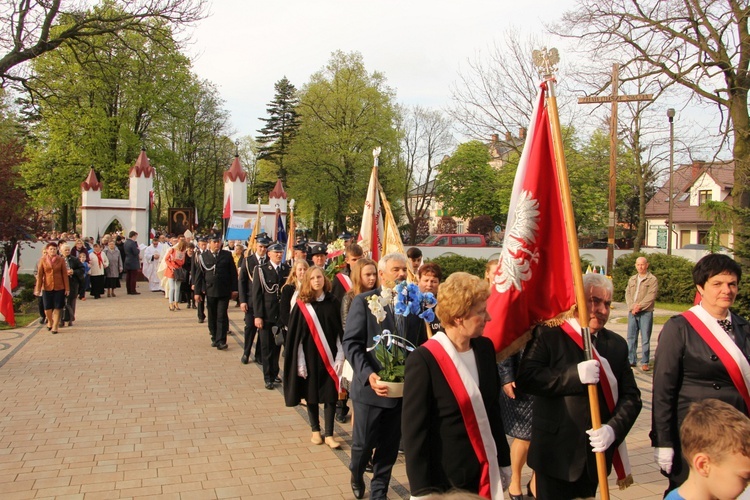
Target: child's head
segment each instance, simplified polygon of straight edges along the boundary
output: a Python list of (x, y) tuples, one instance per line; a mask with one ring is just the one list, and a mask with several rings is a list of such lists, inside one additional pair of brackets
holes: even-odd
[(692, 404), (680, 428), (680, 438), (683, 455), (691, 467), (690, 475), (705, 482), (705, 486), (712, 496), (721, 500), (737, 498), (745, 489), (750, 481), (750, 419), (731, 405), (715, 399), (708, 399)]
[(86, 261), (86, 255), (82, 253), (79, 253), (78, 255), (79, 261), (84, 262)]

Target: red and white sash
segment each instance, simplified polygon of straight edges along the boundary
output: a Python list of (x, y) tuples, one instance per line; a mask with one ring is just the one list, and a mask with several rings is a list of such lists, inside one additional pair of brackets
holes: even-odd
[[(600, 383), (609, 412), (613, 413), (619, 398), (618, 382), (607, 359), (600, 356), (592, 344), (592, 358), (600, 362)], [(631, 470), (628, 453), (625, 441), (623, 441), (615, 451), (613, 458), (613, 463), (618, 479), (618, 486), (623, 489), (632, 484)], [(580, 326), (577, 319), (573, 318), (565, 321), (561, 326), (564, 332), (583, 350), (583, 340)]]
[[(337, 394), (340, 390), (340, 380), (334, 368), (335, 363), (331, 349), (325, 336), (322, 327), (312, 304), (303, 302), (298, 299), (297, 304), (305, 319), (320, 356), (327, 371), (333, 380)], [(341, 342), (337, 339), (336, 345), (338, 354), (342, 352)]]
[(493, 499), (503, 499), (503, 485), (497, 458), (497, 451), (495, 443), (481, 393), (477, 384), (466, 367), (459, 359), (457, 351), (444, 332), (436, 332), (431, 339), (427, 340), (423, 345), (432, 354), (446, 379), (458, 403), (469, 438), (481, 466), (481, 474), (478, 494), (484, 498)]
[(352, 282), (350, 277), (343, 273), (339, 273), (335, 276), (341, 284), (345, 290), (347, 292), (351, 290), (352, 286)]
[(745, 402), (746, 406), (750, 411), (750, 364), (740, 349), (713, 317), (700, 305), (696, 305), (682, 314), (723, 364), (735, 386)]

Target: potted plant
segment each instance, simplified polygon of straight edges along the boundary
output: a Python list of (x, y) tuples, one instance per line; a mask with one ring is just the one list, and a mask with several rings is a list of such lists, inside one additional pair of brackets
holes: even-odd
[(415, 315), (429, 322), (434, 320), (434, 314), (433, 309), (437, 303), (433, 294), (428, 292), (423, 294), (415, 284), (402, 281), (393, 288), (383, 287), (380, 295), (373, 295), (368, 298), (368, 306), (378, 323), (382, 324), (386, 317), (385, 307), (389, 305), (393, 307), (395, 332), (385, 329), (373, 339), (375, 355), (382, 368), (378, 373), (381, 379), (380, 383), (388, 386), (388, 397), (402, 397), (406, 355), (415, 349), (414, 345), (406, 339), (403, 331), (406, 317), (410, 315)]

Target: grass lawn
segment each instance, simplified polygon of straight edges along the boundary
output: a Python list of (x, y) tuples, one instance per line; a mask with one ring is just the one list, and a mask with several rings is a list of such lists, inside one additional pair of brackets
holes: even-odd
[(31, 313), (20, 313), (16, 314), (16, 327), (12, 327), (4, 321), (0, 321), (0, 330), (8, 330), (16, 328), (20, 328), (26, 326), (35, 321), (38, 321), (39, 317), (38, 311)]

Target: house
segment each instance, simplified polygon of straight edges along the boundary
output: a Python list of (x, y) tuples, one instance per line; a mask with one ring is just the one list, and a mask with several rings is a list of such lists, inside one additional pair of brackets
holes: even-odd
[[(707, 236), (713, 222), (702, 215), (701, 206), (707, 201), (721, 201), (732, 204), (731, 192), (734, 184), (734, 161), (721, 161), (710, 163), (695, 160), (692, 164), (678, 166), (672, 176), (673, 206), (672, 249), (684, 248), (687, 244), (705, 244)], [(669, 177), (664, 184), (646, 206), (646, 246), (667, 249), (667, 228), (669, 208)], [(721, 233), (720, 244), (729, 248), (733, 248), (733, 233)]]
[[(518, 136), (514, 137), (511, 132), (506, 132), (504, 140), (500, 140), (499, 134), (492, 134), (489, 142), (485, 144), (490, 155), (489, 165), (498, 170), (504, 166), (512, 152), (520, 153), (525, 142), (527, 129), (521, 126)], [(443, 209), (442, 205), (432, 196), (429, 205), (423, 208), (422, 213), (417, 215), (427, 219), (430, 233), (434, 233), (437, 229), (438, 221), (442, 216), (451, 216), (450, 212)], [(422, 184), (413, 188), (409, 192), (407, 202), (412, 213), (416, 213), (421, 200), (425, 193), (434, 193), (434, 179), (430, 179), (426, 184)], [(456, 233), (465, 233), (468, 229), (469, 221), (464, 219), (453, 217), (457, 225)], [(446, 161), (449, 157), (445, 156), (441, 162)]]

